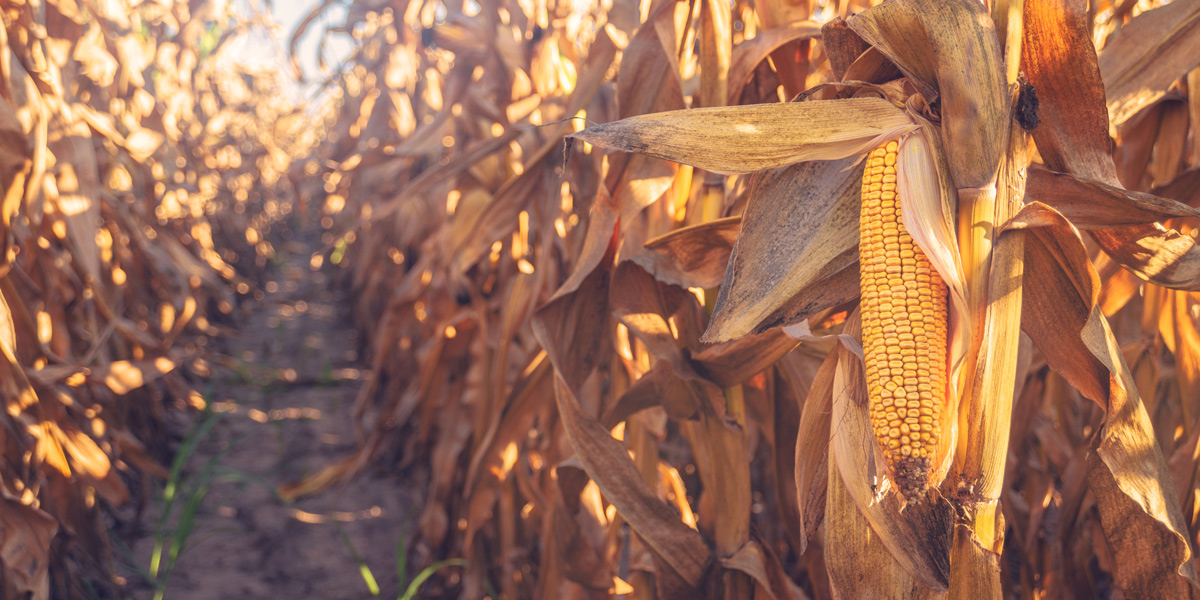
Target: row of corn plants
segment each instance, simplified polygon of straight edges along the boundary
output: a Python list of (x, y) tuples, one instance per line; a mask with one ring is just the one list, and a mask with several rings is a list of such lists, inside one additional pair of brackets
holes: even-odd
[[(318, 36), (352, 35), (356, 49), (328, 81), (337, 99), (330, 135), (311, 171), (325, 183), (318, 209), (374, 363), (355, 407), (360, 447), (345, 459), (282, 491), (291, 498), (333, 486), (374, 464), (426, 474), (429, 485), (409, 554), (419, 567), (447, 557), (466, 558), (464, 570), (442, 578), (443, 594), (465, 598), (638, 598), (1097, 597), (1166, 598), (1197, 596), (1200, 340), (1196, 327), (1200, 272), (1193, 230), (1200, 207), (1200, 2), (1082, 0), (692, 1), (481, 3), (355, 0)], [(324, 14), (316, 7), (295, 40)]]
[(190, 373), (208, 373), (202, 357), (205, 336), (222, 335), (240, 298), (251, 293), (274, 251), (266, 236), (290, 211), (291, 157), (315, 141), (316, 129), (284, 99), (277, 73), (237, 64), (231, 55), (243, 37), (270, 25), (260, 16), (234, 11), (221, 2), (0, 1), (0, 245), (0, 396), (4, 404), (0, 441), (0, 585), (3, 598), (125, 597), (114, 572), (110, 532), (135, 532), (147, 502), (164, 479), (179, 429), (171, 412), (205, 405)]

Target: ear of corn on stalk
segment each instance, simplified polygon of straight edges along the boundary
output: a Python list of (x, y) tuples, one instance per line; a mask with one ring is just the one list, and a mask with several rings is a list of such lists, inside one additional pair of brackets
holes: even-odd
[(931, 484), (947, 392), (947, 286), (922, 250), (910, 236), (903, 222), (897, 187), (897, 166), (898, 143), (893, 141), (870, 152), (863, 178), (860, 224), (860, 272), (862, 295), (863, 348), (872, 427), (892, 478), (906, 500), (913, 501), (923, 496)]

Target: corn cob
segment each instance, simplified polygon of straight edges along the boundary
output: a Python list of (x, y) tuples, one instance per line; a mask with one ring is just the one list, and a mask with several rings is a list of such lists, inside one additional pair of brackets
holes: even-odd
[(930, 485), (947, 391), (947, 287), (921, 248), (914, 241), (903, 224), (897, 185), (897, 143), (893, 141), (872, 151), (868, 158), (861, 191), (860, 264), (862, 332), (865, 368), (873, 430), (891, 474), (902, 495), (911, 502), (923, 496)]

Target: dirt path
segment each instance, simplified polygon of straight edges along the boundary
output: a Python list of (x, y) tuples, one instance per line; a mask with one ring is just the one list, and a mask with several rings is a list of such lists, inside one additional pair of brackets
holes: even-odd
[[(326, 275), (309, 269), (309, 248), (293, 241), (280, 250), (284, 260), (264, 285), (265, 297), (246, 311), (233, 338), (211, 341), (216, 351), (209, 356), (213, 407), (219, 415), (209, 433), (199, 438), (196, 452), (189, 460), (172, 515), (179, 515), (207, 473), (213, 483), (200, 502), (194, 530), (166, 585), (166, 599), (300, 598), (345, 599), (371, 597), (358, 559), (370, 569), (384, 597), (396, 598), (396, 544), (417, 511), (413, 483), (379, 472), (366, 472), (343, 489), (336, 489), (287, 505), (276, 497), (275, 486), (294, 481), (348, 454), (355, 446), (350, 414), (361, 379), (356, 333), (343, 313), (343, 299), (331, 291)], [(155, 490), (155, 503), (144, 521), (144, 535), (131, 545), (132, 560), (117, 553), (117, 563), (136, 561), (143, 574), (126, 566), (127, 592), (134, 598), (151, 597), (154, 593), (144, 574), (154, 550), (156, 526), (163, 505), (161, 490)]]

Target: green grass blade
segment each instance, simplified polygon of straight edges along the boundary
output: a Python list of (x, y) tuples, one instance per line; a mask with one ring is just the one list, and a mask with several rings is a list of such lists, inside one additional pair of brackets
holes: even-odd
[(371, 596), (374, 597), (379, 595), (381, 590), (369, 567), (360, 556), (341, 523), (334, 522), (344, 543), (350, 551), (353, 558), (359, 568), (360, 574), (366, 585)]
[(437, 571), (443, 568), (453, 566), (467, 566), (467, 561), (460, 558), (454, 558), (437, 562), (427, 567), (418, 574), (409, 585), (404, 594), (398, 600), (412, 600), (421, 585)]

